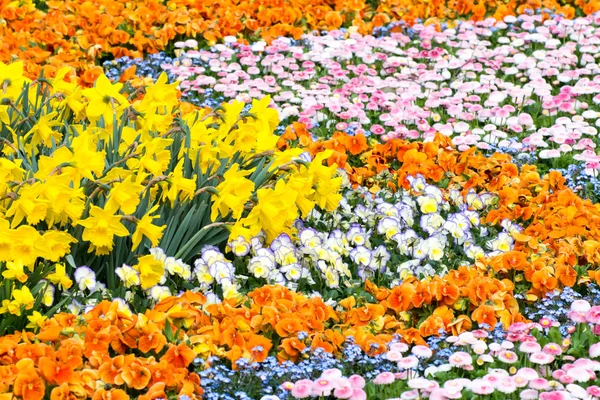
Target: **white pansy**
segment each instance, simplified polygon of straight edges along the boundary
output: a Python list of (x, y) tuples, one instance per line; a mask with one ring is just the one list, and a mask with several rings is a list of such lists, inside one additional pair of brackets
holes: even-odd
[(378, 232), (385, 235), (389, 239), (399, 232), (401, 228), (399, 220), (391, 217), (387, 217), (382, 219), (379, 223), (377, 227)]
[(260, 256), (254, 256), (250, 261), (248, 265), (248, 269), (251, 274), (256, 278), (267, 278), (273, 269), (275, 265), (268, 257)]
[(125, 288), (129, 288), (133, 286), (139, 286), (141, 281), (140, 280), (139, 273), (135, 269), (128, 265), (124, 264), (122, 266), (115, 269), (115, 273), (122, 281)]
[(74, 277), (77, 284), (82, 291), (87, 290), (94, 291), (96, 284), (96, 276), (94, 272), (89, 267), (85, 266), (81, 266), (76, 269), (74, 273)]
[(155, 285), (157, 286), (152, 287), (148, 292), (151, 298), (155, 300), (157, 302), (159, 302), (168, 297), (171, 296), (171, 292), (167, 286), (161, 286)]
[(432, 237), (427, 239), (422, 242), (422, 247), (426, 253), (428, 258), (433, 261), (438, 261), (442, 259), (444, 255), (444, 247), (443, 243), (436, 238)]
[(227, 246), (230, 248), (234, 255), (238, 257), (242, 257), (248, 254), (252, 247), (251, 243), (246, 240), (243, 236), (239, 236), (239, 237), (230, 241)]
[(281, 266), (280, 271), (284, 274), (285, 274), (286, 279), (293, 281), (297, 281), (298, 280), (302, 277), (302, 273), (301, 266), (297, 264), (287, 264), (289, 265)]
[(427, 214), (434, 213), (438, 211), (438, 202), (434, 196), (432, 195), (422, 195), (424, 196), (419, 196), (417, 199), (421, 212)]

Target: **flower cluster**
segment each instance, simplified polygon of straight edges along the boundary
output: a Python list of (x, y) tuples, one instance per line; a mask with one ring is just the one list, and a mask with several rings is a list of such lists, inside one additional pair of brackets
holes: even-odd
[[(190, 275), (189, 265), (203, 245), (224, 245), (230, 233), (250, 237), (264, 229), (269, 240), (282, 233), (290, 231), (297, 216), (310, 212), (315, 206), (332, 211), (340, 200), (341, 178), (335, 177), (336, 167), (323, 165), (326, 152), (312, 160), (301, 158), (302, 149), (276, 150), (277, 137), (273, 132), (278, 123), (277, 112), (268, 108), (269, 98), (256, 102), (244, 113), (244, 104), (237, 102), (227, 104), (219, 111), (199, 110), (178, 100), (176, 90), (163, 73), (156, 82), (134, 91), (101, 75), (93, 88), (83, 89), (66, 77), (67, 69), (62, 69), (54, 79), (34, 83), (22, 76), (22, 62), (7, 65), (0, 64), (12, 77), (2, 85), (0, 112), (3, 140), (0, 168), (0, 202), (3, 212), (0, 217), (1, 271), (6, 290), (0, 296), (0, 332), (16, 326), (12, 316), (24, 322), (23, 312), (30, 314), (34, 306), (56, 310), (74, 297), (93, 295), (89, 305), (108, 297), (106, 287), (116, 297), (125, 296), (124, 290), (135, 284), (158, 299), (184, 288), (178, 285), (164, 286), (167, 274), (186, 282)], [(165, 254), (146, 251), (160, 245)], [(117, 276), (125, 282), (125, 287), (116, 284)]]
[(480, 224), (483, 211), (494, 203), (494, 195), (469, 193), (465, 198), (457, 191), (450, 192), (449, 196), (436, 186), (426, 184), (422, 176), (412, 179), (410, 192), (382, 190), (373, 195), (364, 189), (348, 190), (339, 209), (328, 213), (321, 213), (314, 210), (304, 219), (296, 222), (297, 232), (292, 238), (287, 234), (280, 235), (266, 247), (264, 236), (257, 236), (248, 241), (244, 237), (233, 238), (227, 245), (233, 256), (232, 262), (214, 246), (202, 250), (200, 259), (196, 259), (194, 273), (203, 291), (209, 296), (217, 289), (222, 290), (226, 298), (237, 293), (235, 285), (249, 288), (266, 284), (280, 284), (304, 292), (322, 292), (324, 288), (333, 289), (354, 286), (361, 287), (367, 278), (387, 287), (394, 287), (410, 276), (422, 278), (445, 274), (462, 265), (471, 265), (481, 257), (491, 257), (513, 250), (514, 241), (510, 232), (520, 232), (523, 228), (504, 220), (499, 232), (494, 225), (487, 227)]
[(330, 137), (333, 130), (350, 134), (363, 133), (385, 141), (395, 138), (429, 140), (438, 132), (448, 136), (460, 151), (476, 145), (479, 149), (534, 153), (537, 163), (552, 167), (567, 167), (574, 159), (586, 165), (586, 173), (594, 173), (599, 164), (595, 151), (597, 144), (597, 113), (593, 108), (600, 100), (595, 57), (598, 19), (592, 16), (571, 21), (557, 17), (548, 19), (538, 15), (522, 15), (497, 22), (492, 19), (477, 23), (461, 23), (456, 28), (437, 31), (434, 26), (415, 25), (409, 31), (380, 37), (332, 31), (323, 36), (305, 34), (299, 44), (282, 37), (267, 45), (264, 41), (246, 45), (234, 40), (207, 50), (198, 50), (188, 42), (176, 43), (184, 50), (173, 64), (163, 66), (178, 79), (185, 98), (200, 103), (218, 98), (248, 101), (252, 98), (270, 95), (285, 124), (301, 121), (316, 137)]
[(599, 10), (600, 6), (594, 2), (583, 3), (568, 1), (566, 5), (555, 0), (545, 0), (534, 3), (520, 0), (512, 3), (495, 2), (485, 5), (468, 1), (448, 0), (432, 6), (424, 1), (395, 0), (385, 5), (363, 0), (351, 0), (332, 3), (321, 0), (309, 3), (282, 2), (270, 0), (261, 4), (251, 1), (223, 1), (215, 8), (209, 1), (175, 0), (167, 2), (137, 0), (125, 3), (114, 0), (102, 0), (92, 3), (76, 1), (44, 1), (23, 0), (4, 3), (0, 13), (0, 28), (4, 43), (0, 51), (0, 61), (25, 60), (29, 77), (37, 76), (43, 69), (47, 76), (54, 75), (58, 68), (68, 65), (78, 70), (82, 82), (91, 85), (102, 71), (95, 63), (108, 57), (118, 58), (124, 56), (142, 57), (160, 50), (172, 50), (173, 41), (185, 38), (196, 38), (210, 44), (236, 36), (250, 40), (260, 38), (269, 42), (283, 35), (298, 38), (304, 33), (316, 30), (334, 30), (344, 26), (364, 34), (371, 33), (373, 29), (388, 30), (399, 30), (422, 19), (435, 26), (441, 26), (440, 19), (460, 17), (481, 20), (488, 14), (500, 19), (508, 15), (545, 7), (544, 17), (552, 10), (573, 19), (577, 9), (587, 15)]

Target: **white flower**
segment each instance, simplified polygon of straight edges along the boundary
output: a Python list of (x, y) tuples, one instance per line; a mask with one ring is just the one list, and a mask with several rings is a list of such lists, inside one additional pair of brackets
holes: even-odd
[(224, 299), (230, 299), (235, 298), (240, 296), (237, 285), (233, 283), (230, 281), (224, 281), (223, 290), (223, 295)]
[(384, 234), (389, 239), (390, 239), (401, 230), (400, 224), (398, 219), (390, 217), (386, 217), (381, 220), (378, 225), (377, 229), (380, 234)]
[(76, 269), (74, 273), (75, 280), (79, 287), (82, 291), (86, 290), (94, 291), (96, 284), (96, 276), (94, 272), (89, 267), (85, 266), (81, 266)]
[(128, 265), (124, 264), (122, 266), (115, 269), (115, 273), (122, 281), (125, 288), (129, 288), (133, 286), (137, 286), (140, 285), (140, 280), (139, 273), (135, 269)]
[(231, 280), (234, 276), (233, 265), (230, 263), (222, 261), (216, 261), (209, 265), (209, 272), (220, 285), (223, 280)]
[(466, 254), (470, 259), (475, 260), (485, 256), (485, 254), (484, 250), (480, 247), (475, 245), (471, 245), (466, 248), (465, 251)]
[(255, 278), (267, 278), (273, 269), (275, 265), (268, 257), (260, 256), (254, 256), (250, 261), (248, 268), (249, 272), (253, 274)]
[(350, 252), (350, 256), (355, 263), (366, 267), (371, 263), (372, 255), (370, 250), (363, 246), (358, 246)]
[(243, 236), (239, 236), (238, 238), (234, 239), (228, 243), (228, 246), (232, 251), (235, 256), (242, 257), (249, 253), (252, 246)]
[(403, 255), (409, 255), (413, 250), (414, 246), (418, 243), (419, 239), (415, 231), (411, 229), (400, 233), (394, 236), (393, 238), (396, 242), (398, 251)]
[(327, 268), (324, 272), (324, 277), (329, 288), (335, 288), (339, 287), (339, 276), (336, 271), (332, 268)]
[(297, 264), (290, 264), (280, 268), (280, 271), (285, 274), (286, 279), (293, 281), (295, 281), (299, 280), (302, 276), (301, 266)]
[(207, 246), (202, 249), (202, 254), (201, 258), (206, 264), (210, 266), (213, 263), (219, 261), (226, 261), (226, 260), (225, 256), (221, 253), (219, 249), (213, 246)]
[(168, 297), (172, 295), (168, 287), (164, 286), (160, 286), (156, 285), (156, 286), (152, 287), (148, 292), (151, 298), (157, 302), (159, 302)]
[(430, 214), (426, 214), (421, 216), (420, 223), (421, 228), (431, 235), (440, 229), (445, 223), (444, 218), (440, 214), (436, 213), (432, 213)]
[(484, 208), (485, 206), (480, 196), (479, 196), (471, 189), (467, 195), (466, 197), (466, 201), (467, 205), (475, 210), (480, 210)]
[(426, 182), (423, 176), (419, 174), (415, 177), (411, 176), (408, 176), (407, 179), (412, 189), (417, 192), (420, 192), (424, 190), (426, 185)]
[(420, 207), (421, 212), (425, 214), (436, 213), (438, 210), (438, 203), (436, 198), (432, 195), (425, 195), (417, 198), (417, 201)]
[(296, 254), (295, 249), (292, 244), (288, 245), (282, 245), (275, 249), (274, 252), (275, 259), (278, 264), (283, 265), (293, 264), (299, 262)]
[(158, 261), (164, 262), (167, 257), (163, 250), (161, 248), (155, 247), (156, 248), (151, 248), (149, 251), (152, 256)]
[(421, 260), (427, 257), (427, 248), (425, 248), (424, 242), (425, 241), (421, 240), (415, 244), (413, 248), (413, 257), (414, 257)]
[(165, 261), (165, 268), (170, 275), (175, 275), (179, 276), (187, 281), (191, 276), (191, 271), (190, 266), (184, 263), (181, 259), (177, 259), (177, 260), (173, 257), (168, 257)]
[(322, 244), (322, 240), (317, 234), (317, 232), (313, 229), (305, 229), (300, 232), (299, 237), (301, 243), (305, 246), (312, 249)]
[(433, 261), (439, 261), (443, 258), (444, 254), (444, 244), (434, 237), (432, 237), (427, 239), (422, 242), (422, 246), (427, 255), (428, 258)]

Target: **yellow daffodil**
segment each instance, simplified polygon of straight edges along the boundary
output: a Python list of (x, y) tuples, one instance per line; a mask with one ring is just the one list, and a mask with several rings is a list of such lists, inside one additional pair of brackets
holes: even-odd
[(158, 204), (149, 210), (136, 224), (136, 229), (132, 237), (133, 244), (132, 251), (137, 249), (137, 248), (141, 242), (143, 237), (147, 237), (151, 242), (152, 246), (154, 247), (158, 246), (159, 241), (166, 226), (166, 225), (159, 226), (152, 224), (153, 220), (160, 217), (158, 215), (152, 216), (151, 214), (158, 209)]
[(223, 217), (227, 216), (231, 211), (233, 218), (238, 219), (244, 210), (244, 207), (252, 195), (255, 188), (255, 183), (245, 177), (253, 171), (247, 170), (240, 170), (238, 164), (233, 164), (224, 174), (224, 180), (216, 188), (218, 194), (212, 196), (213, 203), (211, 213), (211, 218), (214, 222), (219, 214)]
[(121, 223), (121, 217), (118, 215), (114, 215), (114, 210), (106, 210), (96, 206), (91, 206), (90, 215), (89, 217), (77, 223), (85, 228), (82, 235), (82, 239), (90, 242), (95, 246), (99, 248), (105, 247), (111, 249), (113, 245), (113, 239), (115, 235), (121, 237), (128, 236), (129, 232), (125, 226)]
[(73, 282), (66, 274), (66, 269), (64, 265), (58, 263), (54, 265), (55, 269), (55, 272), (50, 274), (46, 277), (49, 281), (59, 286), (62, 290), (66, 290), (72, 286)]
[(17, 280), (22, 283), (24, 283), (28, 280), (28, 276), (25, 272), (23, 262), (19, 260), (13, 262), (6, 262), (6, 270), (2, 272), (2, 276), (6, 279), (11, 280)]
[(160, 282), (164, 275), (164, 264), (160, 261), (156, 260), (153, 255), (146, 255), (138, 259), (138, 264), (132, 267), (138, 272), (142, 289), (148, 289), (156, 285)]
[(112, 84), (106, 76), (102, 74), (97, 79), (94, 87), (82, 91), (82, 94), (89, 99), (86, 109), (86, 115), (91, 121), (96, 121), (103, 117), (104, 123), (108, 126), (113, 124), (114, 117), (118, 120), (122, 112), (129, 104), (128, 99), (119, 92), (124, 84), (118, 83)]

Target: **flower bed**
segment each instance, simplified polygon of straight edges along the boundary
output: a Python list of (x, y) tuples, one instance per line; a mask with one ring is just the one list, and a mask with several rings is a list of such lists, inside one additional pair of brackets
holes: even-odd
[[(218, 7), (200, 2), (20, 2), (0, 4), (1, 29), (5, 34), (0, 60), (17, 53), (0, 71), (0, 400), (83, 399), (287, 399), (298, 398), (387, 399), (448, 398), (600, 399), (596, 373), (600, 368), (600, 213), (596, 156), (598, 15), (594, 4), (574, 4), (578, 10), (567, 4), (438, 4), (433, 8), (421, 3), (224, 3)], [(463, 16), (474, 21), (441, 20)]]

